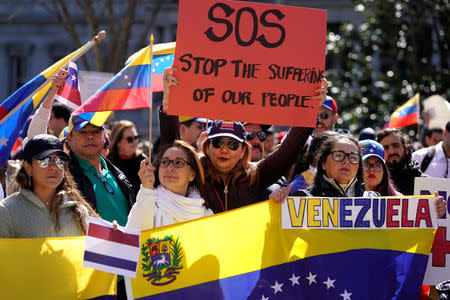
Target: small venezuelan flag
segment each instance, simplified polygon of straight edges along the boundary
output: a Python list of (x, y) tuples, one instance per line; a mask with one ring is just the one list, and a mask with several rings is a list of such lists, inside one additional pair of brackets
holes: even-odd
[(410, 99), (396, 110), (392, 114), (389, 122), (386, 127), (389, 128), (398, 128), (405, 127), (411, 125), (418, 124), (419, 120), (419, 92)]

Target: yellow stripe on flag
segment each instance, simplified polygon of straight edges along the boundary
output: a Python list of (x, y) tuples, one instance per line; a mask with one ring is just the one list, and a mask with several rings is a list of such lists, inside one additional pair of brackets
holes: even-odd
[(9, 239), (0, 239), (0, 281), (2, 285), (0, 293), (0, 299), (44, 299), (48, 300), (75, 299), (88, 299), (106, 295), (115, 295), (117, 276), (82, 266), (84, 251), (85, 237), (69, 237), (67, 238)]

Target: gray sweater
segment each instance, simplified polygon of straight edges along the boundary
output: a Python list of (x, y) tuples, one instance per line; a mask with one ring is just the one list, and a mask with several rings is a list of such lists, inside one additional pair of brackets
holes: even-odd
[[(63, 237), (84, 235), (74, 219), (72, 209), (77, 204), (66, 195), (65, 196), (61, 205), (60, 224), (60, 228), (57, 232), (55, 218), (48, 211), (45, 206), (32, 191), (26, 189), (22, 189), (0, 202), (0, 238), (32, 238), (55, 237)], [(85, 225), (88, 221), (88, 210), (85, 208)]]

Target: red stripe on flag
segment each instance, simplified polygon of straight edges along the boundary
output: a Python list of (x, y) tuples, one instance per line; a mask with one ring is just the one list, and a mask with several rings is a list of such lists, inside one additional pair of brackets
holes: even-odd
[(403, 117), (402, 117), (391, 120), (388, 126), (390, 128), (400, 128), (405, 127), (411, 125), (418, 124), (418, 113), (416, 112)]
[(129, 234), (124, 233), (118, 230), (114, 230), (111, 228), (100, 225), (94, 223), (90, 223), (88, 231), (87, 236), (93, 237), (109, 241), (129, 245), (129, 246), (140, 247), (139, 242), (139, 235)]
[(162, 92), (163, 90), (163, 74), (152, 74), (152, 86), (153, 92)]
[(81, 105), (81, 98), (79, 90), (73, 87), (68, 84), (66, 84), (62, 90), (63, 91), (59, 90), (57, 94), (69, 101), (79, 106)]

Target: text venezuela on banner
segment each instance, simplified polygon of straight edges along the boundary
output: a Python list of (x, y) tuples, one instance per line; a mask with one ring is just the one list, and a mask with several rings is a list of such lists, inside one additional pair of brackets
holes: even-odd
[[(136, 279), (130, 279), (134, 299), (293, 299), (417, 299), (425, 270), (436, 226), (436, 215), (431, 211), (432, 205), (419, 206), (409, 199), (410, 207), (420, 210), (421, 215), (426, 221), (420, 221), (421, 228), (403, 228), (399, 225), (393, 229), (357, 230), (338, 228), (332, 230), (303, 228), (295, 229), (281, 229), (281, 205), (270, 200), (232, 211), (184, 223), (141, 232), (141, 255)], [(388, 208), (386, 199), (380, 197), (376, 216), (366, 215), (364, 219), (374, 219), (385, 224), (391, 220), (399, 220), (399, 206)], [(360, 214), (350, 216), (348, 211), (359, 211), (360, 207), (356, 202), (356, 198), (347, 198), (344, 206), (331, 202), (331, 211), (344, 216), (344, 221), (356, 221)], [(312, 208), (304, 218), (318, 218)], [(315, 209), (320, 210), (316, 202)], [(341, 227), (338, 220), (336, 227)]]
[(0, 299), (43, 299), (50, 300), (73, 299), (116, 299), (116, 275), (111, 274), (83, 267), (83, 256), (86, 237), (49, 238), (17, 239), (0, 239), (0, 281), (2, 285), (0, 293)]
[(316, 89), (320, 88), (325, 66), (326, 34), (326, 10), (225, 0), (221, 1), (201, 0), (180, 0), (175, 57), (173, 66), (178, 69), (173, 73), (179, 81), (179, 85), (171, 88), (168, 113), (172, 115), (188, 115), (206, 118), (242, 121), (260, 124), (289, 125), (315, 127), (318, 105), (318, 100), (312, 98)]

